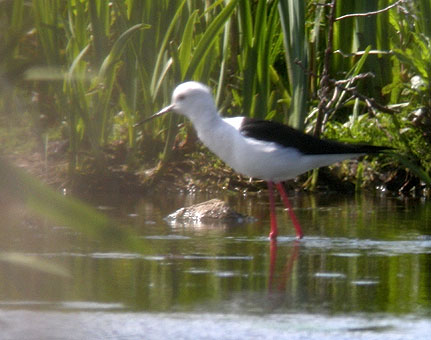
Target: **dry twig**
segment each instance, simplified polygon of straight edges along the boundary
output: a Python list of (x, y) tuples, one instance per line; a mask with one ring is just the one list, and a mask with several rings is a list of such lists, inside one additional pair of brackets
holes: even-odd
[(362, 13), (357, 13), (347, 14), (334, 19), (337, 21), (343, 20), (348, 18), (357, 17), (366, 17), (379, 14), (389, 10), (392, 8), (396, 7), (405, 1), (406, 0), (398, 0), (398, 1), (390, 5), (385, 8), (375, 11), (368, 12)]

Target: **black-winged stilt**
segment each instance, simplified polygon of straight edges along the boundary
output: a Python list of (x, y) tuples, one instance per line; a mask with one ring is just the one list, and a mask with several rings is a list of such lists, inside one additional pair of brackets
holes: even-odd
[(198, 82), (190, 81), (178, 85), (173, 93), (171, 104), (148, 118), (135, 125), (136, 126), (151, 119), (172, 111), (185, 116), (190, 119), (200, 140), (213, 152), (237, 172), (250, 177), (262, 179), (267, 181), (269, 191), (270, 219), (271, 228), (269, 236), (274, 240), (277, 236), (277, 227), (273, 191), (274, 183), (279, 192), (291, 218), (296, 231), (297, 238), (303, 238), (303, 233), (281, 182), (291, 179), (309, 170), (370, 153), (377, 153), (388, 148), (378, 146), (354, 144), (346, 144), (328, 140), (319, 139), (285, 125), (275, 122), (263, 120), (257, 120), (245, 117), (222, 118), (219, 114), (209, 88)]

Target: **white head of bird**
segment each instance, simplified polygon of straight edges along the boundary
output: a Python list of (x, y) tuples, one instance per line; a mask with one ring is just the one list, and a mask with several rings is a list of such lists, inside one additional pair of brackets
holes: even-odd
[(190, 119), (195, 126), (201, 125), (199, 123), (205, 121), (206, 123), (218, 115), (210, 89), (206, 86), (198, 82), (190, 81), (181, 84), (175, 88), (172, 97), (171, 104), (150, 117), (147, 119), (151, 119), (172, 111), (185, 116)]

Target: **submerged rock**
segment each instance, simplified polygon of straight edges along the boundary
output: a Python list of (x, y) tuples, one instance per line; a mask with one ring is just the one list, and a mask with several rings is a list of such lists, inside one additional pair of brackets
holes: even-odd
[(187, 207), (181, 208), (166, 217), (167, 222), (194, 223), (210, 223), (219, 222), (223, 223), (228, 222), (241, 223), (249, 219), (249, 217), (241, 214), (232, 209), (226, 202), (218, 199), (213, 199)]

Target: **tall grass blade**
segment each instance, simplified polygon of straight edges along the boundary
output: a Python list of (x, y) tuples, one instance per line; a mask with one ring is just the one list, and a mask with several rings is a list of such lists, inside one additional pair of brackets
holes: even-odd
[(99, 71), (98, 78), (103, 79), (106, 77), (112, 76), (112, 74), (108, 75), (108, 73), (112, 72), (112, 67), (122, 54), (126, 44), (134, 33), (139, 30), (143, 29), (147, 29), (151, 26), (143, 24), (137, 24), (124, 31), (120, 36), (115, 42), (110, 52), (104, 59)]
[(232, 20), (228, 20), (225, 26), (223, 39), (222, 54), (222, 58), (220, 66), (219, 77), (218, 77), (216, 94), (215, 101), (217, 107), (221, 107), (222, 98), (225, 88), (226, 82), (226, 78), (228, 63), (230, 56), (230, 47), (231, 39), (230, 41), (231, 32)]
[(194, 26), (196, 22), (198, 15), (198, 10), (195, 10), (190, 16), (186, 24), (181, 41), (181, 45), (180, 45), (178, 58), (180, 65), (181, 70), (182, 78), (184, 78), (188, 63), (189, 63), (192, 55), (193, 43)]
[(243, 78), (242, 93), (242, 110), (244, 115), (250, 116), (251, 114), (254, 101), (255, 83), (255, 76), (257, 60), (256, 51), (254, 47), (253, 18), (250, 1), (246, 0), (241, 0), (239, 3), (239, 18), (240, 24), (241, 46), (242, 51), (240, 54), (240, 67)]
[(200, 39), (198, 43), (191, 59), (184, 77), (184, 80), (191, 79), (199, 65), (200, 65), (211, 48), (213, 43), (215, 42), (215, 38), (231, 15), (236, 7), (239, 0), (230, 0), (229, 2), (221, 11), (211, 22)]
[(291, 98), (291, 103), (289, 113), (288, 121), (291, 126), (303, 130), (304, 124), (307, 108), (308, 94), (308, 78), (304, 70), (296, 62), (300, 62), (303, 68), (307, 70), (308, 64), (308, 45), (305, 27), (305, 2), (293, 0), (279, 0), (279, 8), (280, 18), (284, 37), (286, 62), (288, 70)]
[(157, 52), (157, 56), (156, 60), (152, 74), (150, 91), (154, 99), (158, 93), (160, 86), (157, 85), (160, 79), (161, 71), (160, 71), (163, 67), (163, 60), (167, 60), (166, 53), (169, 49), (169, 39), (171, 39), (172, 32), (174, 31), (178, 24), (178, 22), (182, 14), (184, 5), (186, 4), (187, 0), (183, 0), (178, 6), (176, 11), (165, 33), (159, 48)]

